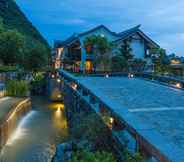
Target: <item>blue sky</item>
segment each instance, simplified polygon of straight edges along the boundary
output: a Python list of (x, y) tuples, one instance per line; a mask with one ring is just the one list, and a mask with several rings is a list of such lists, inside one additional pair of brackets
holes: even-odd
[(27, 16), (43, 35), (49, 42), (51, 45), (54, 39), (58, 39), (62, 40), (69, 36), (75, 32), (82, 32), (96, 26), (96, 25), (103, 24), (105, 25), (115, 32), (119, 32), (132, 27), (136, 25), (141, 24), (141, 29), (147, 34), (154, 40), (160, 44), (160, 46), (166, 49), (169, 54), (173, 52), (180, 56), (184, 56), (184, 21), (183, 17), (184, 13), (184, 1), (182, 0), (161, 0), (148, 0), (150, 1), (142, 0), (73, 0), (16, 0), (18, 4)]

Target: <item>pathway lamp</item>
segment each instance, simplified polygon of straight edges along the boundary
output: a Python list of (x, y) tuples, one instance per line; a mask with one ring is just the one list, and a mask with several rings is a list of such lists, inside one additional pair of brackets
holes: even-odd
[(134, 74), (129, 73), (128, 76), (130, 78), (134, 78)]
[(176, 83), (175, 86), (177, 88), (182, 88), (182, 85), (180, 83)]
[(77, 90), (77, 84), (76, 83), (72, 83), (71, 86), (71, 87), (73, 90)]
[(107, 78), (109, 78), (109, 75), (107, 74), (104, 76)]
[(54, 80), (55, 76), (53, 73), (51, 76)]
[(58, 78), (57, 81), (59, 83), (62, 81)]
[(110, 117), (110, 124), (113, 124), (114, 122), (114, 118)]

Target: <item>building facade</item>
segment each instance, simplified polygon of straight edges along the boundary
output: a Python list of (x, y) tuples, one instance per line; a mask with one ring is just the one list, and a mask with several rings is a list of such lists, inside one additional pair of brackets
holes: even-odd
[(146, 61), (148, 63), (150, 63), (150, 50), (153, 48), (157, 48), (160, 46), (159, 45), (149, 38), (145, 33), (140, 30), (140, 25), (137, 26), (119, 33), (112, 32), (112, 31), (103, 25), (100, 25), (88, 31), (82, 33), (76, 34), (74, 34), (70, 37), (64, 41), (55, 41), (54, 47), (55, 51), (55, 68), (59, 68), (63, 67), (67, 69), (72, 69), (75, 71), (88, 71), (93, 69), (93, 59), (94, 61), (93, 53), (90, 54), (86, 52), (86, 49), (84, 43), (87, 37), (93, 36), (94, 35), (104, 37), (106, 37), (108, 41), (114, 44), (114, 48), (111, 52), (117, 51), (121, 46), (125, 40), (129, 40), (129, 44), (132, 50), (132, 55), (133, 53), (134, 58), (142, 59)]

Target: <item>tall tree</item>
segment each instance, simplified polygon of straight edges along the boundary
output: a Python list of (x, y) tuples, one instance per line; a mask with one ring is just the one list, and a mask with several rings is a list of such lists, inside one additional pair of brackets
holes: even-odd
[(122, 72), (124, 69), (125, 71), (128, 66), (127, 61), (122, 55), (115, 55), (117, 56), (113, 56), (111, 62), (111, 67), (112, 71), (117, 72)]
[[(97, 66), (100, 66), (101, 70), (103, 70), (104, 71), (109, 69), (110, 65), (110, 55), (109, 51), (112, 49), (112, 45), (108, 40), (106, 37), (103, 37), (99, 35), (93, 35), (91, 36), (86, 38), (86, 41), (85, 39), (84, 44), (86, 47), (90, 46), (91, 51), (94, 55), (94, 59), (93, 63), (95, 70)], [(88, 53), (88, 50), (87, 51)]]
[(151, 50), (152, 59), (154, 64), (155, 68), (154, 67), (155, 72), (164, 73), (169, 71), (169, 66), (170, 62), (168, 57), (166, 53), (166, 50), (162, 48), (155, 48)]
[(124, 40), (122, 45), (121, 45), (120, 49), (119, 49), (122, 56), (128, 61), (132, 59), (133, 59), (134, 55), (133, 57), (132, 51), (132, 47), (131, 49), (129, 40)]
[(14, 65), (22, 63), (23, 58), (24, 44), (25, 43), (24, 36), (15, 30), (11, 30), (3, 31), (3, 28), (1, 28), (0, 37), (0, 58), (4, 63), (5, 64), (10, 65)]
[(32, 48), (27, 51), (26, 50), (24, 65), (25, 69), (31, 71), (38, 71), (42, 69), (48, 65), (48, 55), (47, 50), (41, 43), (37, 43), (37, 44), (32, 47)]

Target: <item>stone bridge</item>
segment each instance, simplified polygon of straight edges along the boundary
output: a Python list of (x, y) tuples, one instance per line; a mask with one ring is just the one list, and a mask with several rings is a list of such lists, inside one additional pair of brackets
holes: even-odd
[[(92, 109), (102, 117), (105, 113), (109, 118), (109, 124), (111, 124), (111, 129), (115, 140), (124, 146), (127, 140), (128, 141), (127, 146), (128, 150), (132, 153), (139, 151), (148, 162), (184, 162), (184, 109), (184, 90), (179, 89), (154, 82), (148, 81), (140, 77), (130, 78), (124, 76), (100, 77), (76, 77), (62, 70), (60, 72), (61, 77), (64, 81), (64, 87), (71, 99), (73, 97), (71, 104), (75, 107), (76, 111), (80, 111), (81, 107), (79, 102), (83, 101)], [(116, 149), (122, 148), (120, 147)]]

